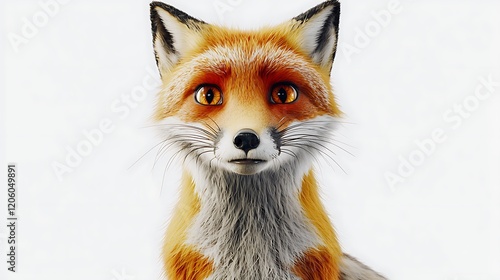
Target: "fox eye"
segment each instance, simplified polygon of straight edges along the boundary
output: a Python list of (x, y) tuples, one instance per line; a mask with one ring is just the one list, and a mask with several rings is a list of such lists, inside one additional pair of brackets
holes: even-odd
[(217, 87), (213, 85), (201, 85), (203, 86), (199, 86), (195, 92), (195, 101), (200, 104), (203, 105), (212, 106), (221, 105), (222, 103), (222, 94), (221, 90)]
[(285, 83), (280, 83), (278, 84), (277, 84), (272, 87), (271, 94), (270, 98), (272, 103), (279, 104), (288, 104), (294, 102), (298, 97), (298, 91), (297, 91), (295, 86), (291, 84)]

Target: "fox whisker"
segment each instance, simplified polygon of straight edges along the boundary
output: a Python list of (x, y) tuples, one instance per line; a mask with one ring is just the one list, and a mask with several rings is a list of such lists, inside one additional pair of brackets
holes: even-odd
[(166, 139), (164, 140), (163, 140), (156, 144), (152, 147), (136, 160), (133, 164), (128, 167), (129, 170), (136, 164), (141, 160), (148, 154), (152, 151), (157, 147), (165, 143)]

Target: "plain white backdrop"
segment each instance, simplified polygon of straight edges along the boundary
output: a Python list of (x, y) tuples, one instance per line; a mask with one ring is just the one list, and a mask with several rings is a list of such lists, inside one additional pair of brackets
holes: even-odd
[[(352, 155), (336, 148), (336, 159), (345, 171), (334, 164), (323, 162), (319, 168), (324, 202), (334, 223), (344, 250), (394, 280), (500, 280), (500, 9), (500, 1), (445, 0), (439, 1), (343, 0), (339, 46), (332, 74), (332, 84), (345, 117), (336, 137)], [(175, 166), (164, 174), (165, 160), (153, 167), (157, 150), (147, 151), (159, 141), (150, 125), (158, 79), (151, 42), (148, 1), (11, 1), (1, 1), (1, 110), (2, 114), (0, 182), (6, 182), (7, 162), (18, 164), (18, 273), (7, 272), (5, 261), (1, 261), (1, 279), (144, 280), (161, 279), (160, 247), (169, 213), (175, 202), (179, 172)], [(207, 22), (242, 28), (252, 28), (282, 22), (316, 5), (321, 1), (207, 0), (190, 1), (168, 0), (169, 4)], [(7, 228), (0, 226), (0, 260), (5, 260)], [(6, 183), (2, 183), (0, 212), (6, 213)], [(483, 80), (494, 80), (493, 84), (485, 88)]]

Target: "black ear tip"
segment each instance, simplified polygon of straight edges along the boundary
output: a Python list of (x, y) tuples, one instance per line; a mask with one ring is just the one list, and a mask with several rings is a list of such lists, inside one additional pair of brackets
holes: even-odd
[(161, 2), (155, 1), (150, 3), (150, 13), (151, 21), (153, 22), (158, 21), (158, 23), (161, 23), (160, 17), (157, 8), (165, 9), (165, 5), (167, 5)]
[(327, 7), (332, 7), (332, 13), (336, 15), (339, 14), (340, 14), (340, 8), (341, 4), (339, 1), (335, 0), (330, 0), (318, 5), (319, 6), (315, 7), (319, 9), (317, 10), (321, 10)]
[(314, 7), (302, 14), (294, 18), (295, 20), (300, 21), (302, 22), (307, 21), (319, 12), (324, 10), (324, 9), (332, 7), (331, 10), (332, 14), (334, 18), (339, 18), (340, 14), (340, 2), (336, 0), (330, 0), (322, 3)]
[(337, 0), (331, 0), (324, 2), (327, 3), (330, 5), (340, 5), (340, 2)]
[(202, 24), (206, 23), (202, 21), (190, 16), (184, 12), (174, 7), (159, 1), (154, 1), (150, 3), (150, 5), (151, 15), (156, 17), (158, 14), (157, 8), (159, 8), (167, 12), (171, 15), (175, 17), (178, 21), (185, 24), (189, 27), (193, 24)]
[(337, 1), (332, 1), (336, 3), (336, 5), (334, 7), (332, 12), (333, 16), (333, 23), (336, 28), (338, 28), (339, 24), (340, 18), (341, 7), (339, 2)]
[(156, 9), (157, 7), (167, 11), (171, 13), (174, 12), (174, 13), (178, 11), (177, 9), (172, 6), (169, 5), (162, 2), (156, 1), (154, 1), (150, 3), (150, 8), (152, 12), (156, 12)]
[(158, 5), (159, 2), (155, 1), (154, 1), (150, 3), (150, 8), (153, 8)]
[(151, 20), (153, 33), (155, 33), (157, 31), (158, 27), (162, 25), (162, 21), (161, 20), (157, 9), (155, 8), (160, 7), (162, 8), (165, 3), (155, 1), (150, 3), (150, 18)]
[(161, 6), (163, 3), (156, 1), (154, 1), (150, 3), (150, 11), (152, 12), (156, 12), (155, 9), (157, 7)]
[(335, 0), (330, 0), (323, 3), (329, 6), (331, 5), (332, 6), (339, 6), (342, 4), (339, 1)]
[(333, 10), (339, 9), (341, 5), (341, 3), (339, 1), (335, 0), (329, 0), (324, 2), (320, 4), (319, 4), (315, 7), (313, 9), (321, 10), (328, 7), (333, 7)]

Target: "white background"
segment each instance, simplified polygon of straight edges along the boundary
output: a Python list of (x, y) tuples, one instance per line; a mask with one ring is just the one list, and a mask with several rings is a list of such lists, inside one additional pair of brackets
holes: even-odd
[[(392, 14), (391, 20), (377, 31), (373, 15), (387, 8), (389, 0), (343, 0), (339, 44), (332, 75), (336, 96), (345, 116), (337, 137), (354, 156), (336, 149), (336, 159), (346, 172), (334, 165), (323, 164), (320, 168), (324, 199), (345, 250), (394, 280), (500, 280), (500, 86), (484, 100), (473, 99), (481, 77), (500, 81), (500, 1), (402, 1), (399, 13)], [(18, 273), (7, 273), (4, 260), (7, 234), (5, 225), (0, 227), (1, 273), (11, 279), (49, 279), (138, 280), (161, 279), (160, 247), (166, 222), (175, 201), (178, 170), (168, 170), (162, 183), (165, 161), (152, 168), (157, 150), (152, 151), (130, 168), (132, 164), (158, 142), (150, 120), (156, 89), (149, 89), (144, 99), (125, 106), (124, 99), (143, 86), (143, 80), (157, 78), (151, 40), (148, 1), (71, 1), (62, 5), (28, 38), (22, 34), (27, 21), (34, 23), (33, 16), (45, 13), (40, 3), (49, 1), (12, 1), (0, 3), (2, 28), (1, 111), (1, 182), (6, 182), (6, 164), (11, 161), (18, 164)], [(190, 1), (168, 0), (169, 4), (207, 22), (247, 28), (279, 23), (305, 11), (321, 1), (207, 0)], [(72, 170), (58, 177), (52, 168), (55, 163), (65, 164), (70, 150), (87, 141), (83, 132), (98, 129), (102, 120), (109, 120), (113, 127)], [(391, 188), (384, 175), (390, 172), (397, 174), (402, 159), (420, 153), (416, 142), (430, 138), (434, 129), (441, 129), (445, 138), (404, 177), (404, 181)], [(465, 101), (477, 106), (458, 122), (447, 120), (442, 115)], [(367, 41), (360, 43), (359, 32), (368, 26), (372, 31)], [(5, 214), (6, 186), (0, 192), (1, 212)], [(11, 41), (13, 34), (26, 37), (17, 47)], [(358, 49), (353, 55), (345, 51), (349, 45)], [(231, 8), (225, 11), (215, 9), (222, 3)], [(127, 115), (116, 107), (131, 111)]]

